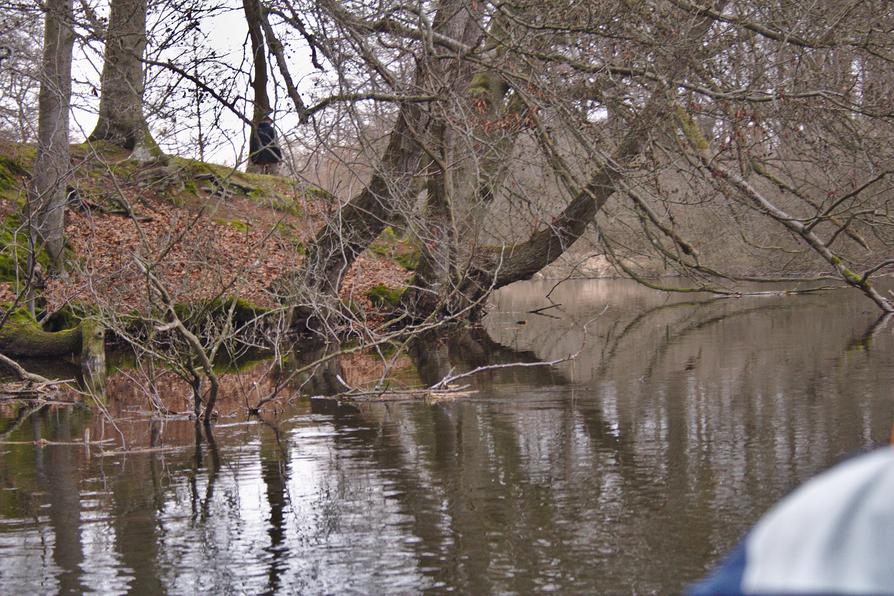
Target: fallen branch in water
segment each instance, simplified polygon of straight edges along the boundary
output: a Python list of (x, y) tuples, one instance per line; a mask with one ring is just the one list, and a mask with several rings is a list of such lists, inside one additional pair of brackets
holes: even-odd
[(434, 401), (446, 399), (454, 399), (460, 397), (468, 397), (478, 392), (474, 390), (468, 390), (468, 385), (457, 387), (446, 387), (442, 389), (424, 388), (398, 390), (384, 389), (365, 391), (352, 391), (331, 395), (322, 395), (312, 396), (310, 400), (318, 400), (359, 403), (409, 401), (420, 401), (425, 400)]
[(554, 315), (546, 314), (545, 311), (552, 309), (561, 307), (563, 305), (560, 303), (556, 303), (531, 310), (527, 311), (528, 314), (533, 314), (555, 319), (561, 318)]
[(5, 355), (0, 352), (0, 364), (8, 370), (15, 374), (17, 378), (23, 381), (28, 381), (34, 383), (39, 383), (43, 384), (52, 382), (49, 379), (30, 372), (25, 369), (14, 360)]
[(112, 457), (122, 455), (154, 453), (165, 453), (189, 450), (195, 447), (191, 445), (184, 445), (180, 446), (167, 446), (129, 449), (125, 448), (105, 451), (95, 455), (98, 457)]
[(431, 387), (432, 390), (437, 390), (446, 387), (457, 380), (469, 377), (482, 372), (500, 369), (524, 367), (530, 367), (551, 366), (574, 359), (579, 355), (579, 351), (569, 356), (549, 361), (531, 362), (518, 362), (488, 365), (479, 366), (467, 372), (454, 375), (450, 374), (447, 375)]
[(75, 401), (51, 399), (59, 394), (60, 386), (73, 382), (73, 379), (59, 380), (51, 380), (42, 376), (28, 371), (12, 358), (0, 353), (0, 367), (9, 371), (20, 381), (8, 383), (0, 383), (0, 403), (6, 403), (18, 401), (38, 402), (42, 405), (74, 405)]
[(525, 367), (523, 368), (546, 366), (553, 366), (568, 361), (576, 359), (582, 352), (586, 343), (587, 333), (587, 327), (594, 321), (600, 317), (607, 311), (608, 306), (605, 306), (601, 312), (582, 325), (583, 337), (579, 349), (574, 353), (564, 357), (548, 361), (528, 362), (515, 362), (487, 365), (483, 365), (466, 372), (454, 375), (449, 373), (439, 381), (430, 387), (431, 390), (437, 390), (446, 388), (451, 384), (460, 379), (467, 378), (481, 372), (500, 369)]
[(60, 393), (60, 387), (74, 381), (71, 379), (56, 381), (45, 380), (42, 382), (24, 381), (0, 384), (0, 403), (4, 403), (20, 401), (28, 401), (32, 402), (39, 401), (41, 405), (63, 405), (70, 406), (79, 403), (74, 400), (53, 399)]
[[(443, 327), (449, 323), (458, 320), (479, 306), (488, 294), (484, 294), (481, 298), (469, 304), (459, 311), (444, 319), (439, 319), (431, 321), (427, 320), (420, 324), (408, 326), (384, 335), (369, 343), (355, 345), (329, 353), (307, 364), (292, 370), (286, 376), (279, 380), (273, 390), (253, 406), (247, 408), (249, 415), (258, 415), (262, 407), (270, 403), (283, 398), (279, 394), (293, 378), (333, 359), (366, 350), (371, 350), (398, 340), (403, 341), (405, 346), (411, 337), (417, 337)], [(403, 317), (387, 322), (388, 326), (393, 325)], [(296, 396), (289, 396), (288, 401), (294, 400)], [(335, 395), (327, 397), (334, 400)], [(321, 399), (328, 396), (316, 396)], [(341, 383), (345, 384), (343, 379), (339, 379)]]
[(114, 439), (108, 439), (96, 441), (52, 441), (45, 439), (40, 439), (33, 441), (0, 441), (0, 445), (30, 445), (43, 447), (46, 446), (77, 446), (98, 445), (102, 445), (114, 442)]

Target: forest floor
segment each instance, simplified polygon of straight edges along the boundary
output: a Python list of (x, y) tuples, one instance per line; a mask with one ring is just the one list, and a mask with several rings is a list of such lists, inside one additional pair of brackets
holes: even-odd
[[(44, 293), (48, 312), (72, 303), (94, 304), (118, 312), (147, 311), (152, 297), (138, 262), (150, 264), (176, 303), (223, 296), (239, 297), (265, 307), (275, 305), (269, 288), (275, 280), (300, 266), (306, 245), (338, 206), (338, 199), (317, 188), (286, 177), (244, 173), (231, 168), (171, 156), (167, 164), (144, 167), (127, 159), (127, 152), (104, 144), (71, 146), (73, 170), (69, 185), (73, 189), (66, 212), (66, 276), (47, 279)], [(0, 302), (12, 301), (19, 286), (27, 254), (24, 213), (31, 166), (36, 152), (34, 146), (0, 144), (0, 216), (3, 220), (0, 286)], [(357, 261), (346, 277), (342, 297), (374, 317), (377, 311), (370, 296), (385, 289), (404, 288), (412, 272), (406, 268), (415, 249), (388, 232)]]

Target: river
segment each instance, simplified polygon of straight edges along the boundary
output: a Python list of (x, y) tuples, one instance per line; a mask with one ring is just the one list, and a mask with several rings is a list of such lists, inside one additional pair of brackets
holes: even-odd
[[(259, 419), (240, 415), (221, 420), (210, 432), (198, 432), (189, 420), (151, 421), (137, 412), (114, 411), (126, 438), (145, 437), (152, 450), (125, 452), (73, 444), (82, 440), (118, 436), (100, 416), (65, 408), (36, 411), (0, 408), (0, 583), (5, 593), (259, 594), (264, 593), (673, 593), (704, 574), (774, 502), (808, 478), (852, 453), (888, 443), (894, 416), (894, 324), (878, 324), (874, 305), (854, 291), (713, 300), (707, 295), (666, 295), (621, 280), (563, 282), (546, 301), (551, 282), (518, 284), (498, 292), (481, 329), (429, 341), (413, 350), (413, 364), (393, 373), (402, 381), (432, 383), (447, 374), (490, 363), (533, 363), (575, 357), (552, 365), (493, 369), (467, 380), (474, 393), (440, 401), (357, 405), (301, 399)], [(35, 446), (36, 439), (72, 444)]]

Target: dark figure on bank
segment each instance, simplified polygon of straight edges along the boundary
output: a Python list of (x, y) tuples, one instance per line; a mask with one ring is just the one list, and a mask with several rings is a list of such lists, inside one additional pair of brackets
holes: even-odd
[(269, 117), (265, 117), (258, 124), (256, 129), (250, 139), (250, 162), (261, 167), (261, 173), (275, 173), (276, 167), (282, 160), (282, 153), (276, 139), (276, 132), (272, 121)]

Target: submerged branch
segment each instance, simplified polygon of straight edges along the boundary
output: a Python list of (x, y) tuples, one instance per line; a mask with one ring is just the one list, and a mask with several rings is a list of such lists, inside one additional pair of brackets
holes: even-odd
[(48, 379), (39, 375), (30, 372), (23, 368), (19, 363), (0, 352), (0, 364), (8, 370), (14, 373), (19, 380), (42, 384), (50, 384), (53, 382)]

